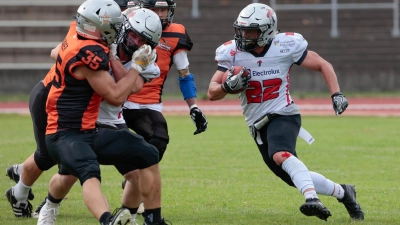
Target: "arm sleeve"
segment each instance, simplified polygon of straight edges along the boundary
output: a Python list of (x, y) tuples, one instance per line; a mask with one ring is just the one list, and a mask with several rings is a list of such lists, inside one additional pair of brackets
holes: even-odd
[(179, 52), (173, 56), (173, 61), (177, 69), (177, 70), (181, 70), (187, 68), (189, 65), (189, 63), (187, 55), (187, 51), (184, 50)]

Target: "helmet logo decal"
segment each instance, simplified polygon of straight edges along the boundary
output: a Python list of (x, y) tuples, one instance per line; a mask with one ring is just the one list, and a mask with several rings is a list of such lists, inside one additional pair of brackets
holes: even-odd
[(96, 27), (89, 24), (84, 23), (83, 25), (83, 29), (89, 31), (90, 32), (94, 32), (96, 29)]
[(133, 17), (136, 13), (136, 11), (134, 11), (130, 12), (127, 16), (129, 18)]
[(161, 2), (159, 1), (155, 3), (155, 6), (161, 7), (165, 6), (163, 7), (168, 7), (168, 3), (166, 2)]
[(246, 21), (238, 21), (238, 24), (241, 25), (247, 26), (248, 24), (248, 22)]
[(266, 14), (267, 18), (270, 18), (273, 13), (274, 15), (274, 11), (273, 11), (269, 9), (267, 11), (267, 16)]
[(112, 21), (112, 17), (110, 17), (107, 13), (106, 11), (103, 16), (99, 16), (99, 18), (102, 23), (101, 25), (106, 24), (110, 24)]

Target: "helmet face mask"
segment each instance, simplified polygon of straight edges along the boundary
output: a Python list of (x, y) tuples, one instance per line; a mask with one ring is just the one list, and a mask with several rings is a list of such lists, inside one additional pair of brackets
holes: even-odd
[(116, 40), (117, 40), (124, 20), (124, 16), (123, 16), (119, 7), (117, 3), (112, 0), (87, 0), (79, 7), (77, 11), (76, 22), (77, 22), (76, 29), (77, 33), (81, 36), (85, 38), (101, 41), (106, 45), (110, 45)]
[(162, 24), (162, 28), (165, 29), (171, 24), (173, 19), (174, 13), (175, 7), (176, 9), (176, 3), (173, 1), (175, 0), (140, 0), (139, 3), (139, 5), (143, 8), (151, 9), (164, 8), (168, 9), (168, 13), (166, 18), (160, 18)]
[[(244, 8), (240, 13), (237, 19), (233, 25), (235, 28), (235, 34), (234, 38), (236, 42), (237, 47), (239, 50), (248, 52), (260, 47), (270, 44), (275, 35), (278, 33), (277, 26), (277, 17), (274, 11), (268, 6), (264, 4), (258, 3), (253, 3)], [(254, 34), (257, 30), (257, 36), (254, 36)], [(250, 33), (253, 35), (246, 35), (246, 33)]]
[(120, 44), (126, 56), (131, 57), (134, 51), (135, 51), (144, 44), (148, 45), (153, 49), (157, 46), (162, 32), (162, 28), (161, 23), (157, 14), (152, 11), (148, 9), (141, 8), (136, 10), (129, 14), (130, 17), (126, 20), (123, 26), (123, 34), (120, 39)]

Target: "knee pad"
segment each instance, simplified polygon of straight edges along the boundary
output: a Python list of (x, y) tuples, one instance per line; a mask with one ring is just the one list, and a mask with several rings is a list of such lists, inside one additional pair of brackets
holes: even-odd
[(92, 178), (96, 178), (101, 182), (100, 172), (100, 168), (98, 164), (90, 164), (81, 172), (79, 172), (79, 178), (81, 185), (87, 180)]
[(155, 137), (153, 138), (152, 138), (147, 142), (150, 144), (156, 147), (159, 153), (159, 160), (160, 162), (162, 158), (164, 153), (166, 150), (166, 149), (168, 142), (165, 140)]

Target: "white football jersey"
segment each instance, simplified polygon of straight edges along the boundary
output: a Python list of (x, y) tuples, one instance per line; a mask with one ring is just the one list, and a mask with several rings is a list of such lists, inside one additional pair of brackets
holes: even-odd
[(258, 119), (268, 113), (275, 113), (285, 115), (299, 114), (298, 106), (294, 104), (289, 92), (290, 88), (289, 74), (292, 64), (301, 64), (307, 53), (307, 42), (301, 34), (291, 32), (277, 34), (271, 43), (267, 52), (259, 55), (240, 51), (236, 48), (236, 44), (234, 40), (229, 41), (217, 48), (215, 60), (218, 62), (218, 66), (223, 67), (228, 69), (232, 66), (245, 66), (248, 70), (251, 76), (249, 83), (249, 87), (244, 91), (239, 94), (242, 109), (247, 125), (250, 126)]
[[(118, 107), (112, 105), (103, 100), (100, 105), (98, 117), (98, 121), (101, 123), (109, 124), (107, 123), (116, 124), (125, 124), (125, 121), (122, 114), (122, 106), (118, 106)], [(148, 75), (160, 76), (160, 70), (157, 64), (153, 63), (140, 73), (143, 75), (150, 74)], [(131, 66), (131, 61), (128, 62), (124, 64), (124, 66), (127, 70), (129, 70)], [(114, 77), (110, 68), (109, 74), (114, 78)], [(140, 79), (142, 78), (137, 78)]]

